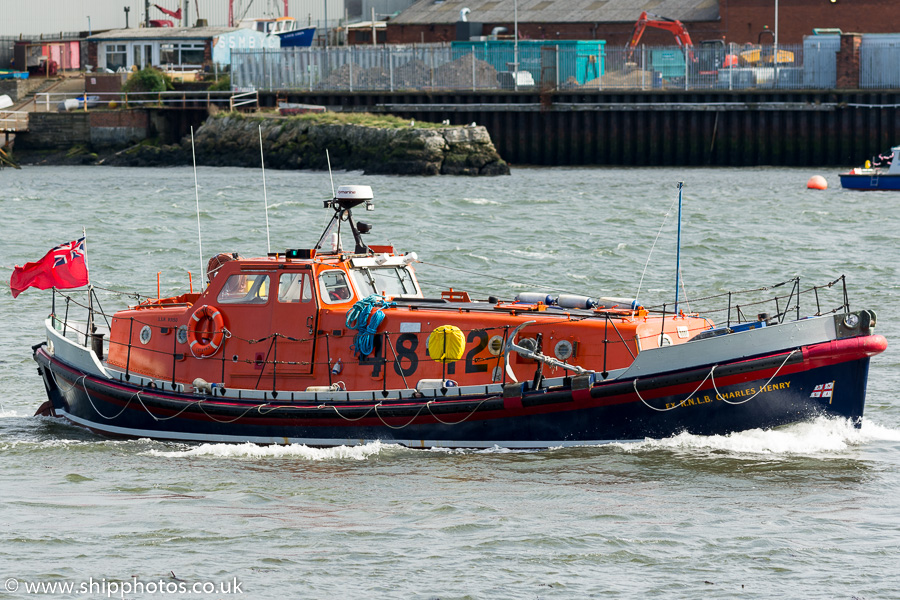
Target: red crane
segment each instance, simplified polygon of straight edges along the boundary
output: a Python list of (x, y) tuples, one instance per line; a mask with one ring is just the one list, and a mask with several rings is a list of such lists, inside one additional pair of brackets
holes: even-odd
[[(685, 47), (692, 48), (693, 43), (687, 30), (681, 21), (660, 16), (643, 11), (635, 24), (631, 39), (627, 45), (627, 61), (631, 63), (633, 56), (634, 50), (637, 46), (647, 26), (669, 31), (673, 33), (679, 47)], [(693, 52), (690, 57), (693, 61)]]

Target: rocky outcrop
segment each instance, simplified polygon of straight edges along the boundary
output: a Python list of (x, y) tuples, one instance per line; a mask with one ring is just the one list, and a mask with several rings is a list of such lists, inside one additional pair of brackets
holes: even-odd
[[(302, 118), (268, 117), (250, 117), (234, 114), (211, 116), (195, 133), (194, 144), (198, 164), (210, 166), (258, 166), (260, 158), (259, 139), (261, 126), (266, 166), (279, 169), (327, 169), (326, 148), (334, 169), (361, 170), (368, 174), (451, 175), (509, 175), (509, 168), (497, 152), (486, 129), (479, 126), (431, 128), (403, 127), (383, 127), (349, 124), (324, 124)], [(191, 156), (190, 140), (185, 138), (180, 145), (155, 147), (141, 144), (106, 159), (105, 164), (156, 166), (174, 164), (190, 164)]]

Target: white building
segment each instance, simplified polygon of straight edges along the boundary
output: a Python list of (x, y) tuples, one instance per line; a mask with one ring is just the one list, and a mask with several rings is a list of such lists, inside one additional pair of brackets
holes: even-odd
[(123, 29), (106, 31), (89, 37), (88, 61), (94, 61), (98, 71), (112, 71), (142, 69), (148, 66), (162, 67), (168, 70), (192, 70), (216, 62), (219, 66), (231, 65), (231, 49), (280, 49), (279, 38), (249, 29), (205, 27), (177, 28), (157, 28)]

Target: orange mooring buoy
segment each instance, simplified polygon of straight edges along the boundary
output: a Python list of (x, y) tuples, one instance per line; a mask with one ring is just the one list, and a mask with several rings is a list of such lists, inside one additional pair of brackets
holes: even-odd
[(828, 186), (825, 178), (819, 175), (815, 175), (808, 180), (807, 189), (826, 190)]

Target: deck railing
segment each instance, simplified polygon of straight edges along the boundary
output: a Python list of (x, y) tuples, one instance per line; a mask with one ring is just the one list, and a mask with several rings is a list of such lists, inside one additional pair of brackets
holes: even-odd
[[(712, 318), (718, 327), (735, 327), (743, 323), (762, 321), (768, 325), (814, 316), (850, 312), (845, 279), (843, 275), (825, 284), (802, 288), (799, 277), (768, 286), (689, 299), (679, 303), (678, 312)], [(220, 382), (226, 382), (227, 364), (250, 363), (260, 370), (255, 389), (276, 391), (279, 369), (302, 365), (312, 370), (316, 367), (327, 373), (329, 386), (333, 381), (330, 333), (317, 331), (309, 339), (299, 339), (277, 332), (255, 339), (242, 339), (243, 344), (255, 346), (252, 355), (242, 356), (231, 350), (203, 359), (220, 363)], [(77, 299), (74, 292), (66, 293), (53, 289), (51, 316), (55, 327), (62, 335), (92, 348), (101, 360), (108, 353), (111, 342), (108, 335), (113, 315), (104, 311), (97, 292), (101, 290), (121, 301), (123, 296), (140, 302), (139, 295), (92, 288), (86, 301)], [(409, 359), (396, 345), (402, 333), (380, 330), (373, 354), (361, 360), (381, 373), (381, 387), (412, 387), (404, 372), (403, 361)], [(590, 317), (604, 321), (604, 339), (599, 341), (603, 345), (602, 374), (606, 378), (606, 355), (610, 345), (620, 344), (634, 357), (635, 341), (624, 339), (615, 324), (624, 316), (620, 311), (596, 312)], [(174, 378), (175, 367), (190, 351), (186, 343), (188, 331), (184, 324), (172, 336), (171, 351), (157, 350), (138, 344), (142, 352), (152, 351), (172, 361), (172, 380), (158, 383), (178, 391), (180, 384)], [(312, 362), (301, 362), (279, 359), (279, 344), (303, 342), (315, 343), (319, 360)], [(151, 337), (168, 333), (171, 328), (159, 325), (155, 319), (130, 317), (128, 340), (137, 332), (148, 329)], [(496, 382), (507, 383), (501, 353), (478, 361), (497, 362), (492, 379)], [(487, 335), (501, 335), (504, 346), (512, 326), (499, 326), (490, 331), (480, 328), (474, 329), (487, 341)], [(671, 302), (645, 307), (652, 315), (673, 316), (675, 308)], [(133, 343), (126, 345), (125, 380), (133, 376), (130, 365)], [(87, 311), (87, 320), (76, 320), (70, 316), (70, 311)], [(664, 339), (665, 335), (661, 332), (648, 337)], [(691, 337), (700, 332), (689, 332)], [(648, 346), (655, 347), (655, 341)]]

